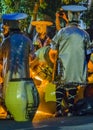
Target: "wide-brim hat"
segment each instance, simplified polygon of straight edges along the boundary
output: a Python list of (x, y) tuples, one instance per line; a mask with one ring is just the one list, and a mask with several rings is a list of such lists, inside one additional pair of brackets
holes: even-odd
[(10, 21), (14, 20), (18, 21), (16, 20), (21, 20), (27, 18), (28, 15), (24, 13), (11, 13), (7, 14), (3, 14), (2, 16), (2, 19), (6, 20), (10, 20)]
[(66, 5), (62, 6), (62, 9), (66, 11), (77, 12), (87, 11), (86, 10), (88, 9), (84, 6), (76, 5)]
[(53, 23), (49, 21), (44, 21), (41, 20), (37, 21), (33, 21), (30, 23), (34, 26), (40, 25), (51, 26), (53, 25)]

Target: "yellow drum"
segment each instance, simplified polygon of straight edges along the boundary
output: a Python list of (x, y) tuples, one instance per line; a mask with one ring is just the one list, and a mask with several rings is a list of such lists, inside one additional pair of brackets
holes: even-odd
[(6, 88), (5, 97), (5, 104), (7, 108), (7, 109), (10, 113), (13, 116), (14, 120), (19, 121), (25, 121), (32, 120), (37, 110), (39, 103), (39, 97), (38, 92), (36, 88), (32, 79), (27, 79), (23, 80), (13, 79), (13, 80), (8, 82), (8, 84)]
[(56, 91), (56, 85), (52, 83), (48, 83), (46, 86), (45, 91), (45, 101), (47, 102), (52, 101), (56, 102), (56, 93), (55, 95)]
[[(56, 102), (56, 84), (50, 83), (48, 83), (45, 88), (45, 102), (48, 102), (46, 103), (51, 102)], [(62, 100), (62, 103), (61, 104), (64, 108), (68, 106), (67, 105), (65, 101), (66, 100)]]

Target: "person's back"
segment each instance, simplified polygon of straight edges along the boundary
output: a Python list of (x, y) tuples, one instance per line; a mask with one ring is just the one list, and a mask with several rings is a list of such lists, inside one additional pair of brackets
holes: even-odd
[(22, 19), (26, 18), (27, 16), (26, 14), (20, 13), (15, 13), (11, 14), (6, 14), (2, 16), (2, 18), (5, 22), (4, 24), (8, 26), (9, 26), (9, 34), (8, 36), (4, 41), (1, 46), (1, 48), (3, 59), (4, 75), (5, 77), (6, 73), (10, 73), (9, 74), (8, 78), (10, 79), (17, 78), (30, 78), (29, 69), (29, 58), (34, 58), (32, 57), (36, 54), (34, 54), (34, 47), (31, 40), (23, 33), (22, 32), (20, 28), (20, 24), (19, 20)]
[(25, 36), (25, 35), (20, 32), (16, 32), (11, 34), (10, 35), (4, 42), (2, 46), (3, 56), (4, 56), (3, 59), (6, 58), (7, 58), (7, 66), (6, 70), (9, 71), (9, 70), (13, 73), (11, 74), (15, 74), (18, 73), (19, 77), (17, 78), (27, 78), (27, 77), (29, 78), (29, 54), (32, 53), (33, 53), (33, 47), (30, 46), (32, 45), (30, 39)]
[(57, 43), (59, 43), (60, 41), (59, 48), (59, 58), (62, 60), (63, 66), (64, 69), (62, 70), (64, 71), (63, 74), (62, 80), (66, 82), (85, 82), (86, 80), (86, 64), (87, 66), (86, 59), (86, 55), (85, 57), (86, 50), (85, 50), (88, 45), (89, 38), (87, 33), (84, 31), (75, 26), (69, 26), (65, 28), (59, 31), (59, 32), (55, 37), (53, 40)]

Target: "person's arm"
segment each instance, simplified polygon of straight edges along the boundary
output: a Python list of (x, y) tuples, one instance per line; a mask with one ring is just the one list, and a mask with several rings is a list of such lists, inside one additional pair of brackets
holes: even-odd
[(57, 11), (56, 15), (56, 19), (55, 22), (56, 26), (56, 30), (59, 31), (61, 28), (60, 22), (59, 13)]
[(62, 12), (58, 11), (60, 12), (56, 12), (56, 18), (55, 22), (57, 31), (59, 31), (61, 28), (60, 18), (63, 18), (61, 19), (65, 20), (67, 26), (68, 24), (68, 19), (65, 13), (66, 12), (60, 11)]
[(31, 40), (33, 40), (33, 38), (35, 31), (35, 25), (34, 27), (31, 23), (32, 21), (36, 21), (37, 20), (38, 10), (40, 5), (39, 2), (35, 2), (35, 3), (32, 15), (31, 20), (29, 24), (28, 30), (28, 34)]

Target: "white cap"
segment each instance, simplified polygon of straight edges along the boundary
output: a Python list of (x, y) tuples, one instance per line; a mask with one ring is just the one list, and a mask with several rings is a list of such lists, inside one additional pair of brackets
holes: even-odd
[(79, 22), (80, 18), (80, 14), (82, 11), (86, 11), (88, 9), (86, 7), (78, 5), (65, 5), (63, 6), (62, 7), (62, 8), (65, 12), (66, 10), (68, 14), (68, 18), (69, 22), (76, 22), (74, 23)]
[(78, 12), (86, 11), (88, 9), (86, 7), (78, 5), (66, 5), (62, 6), (62, 9), (66, 10), (65, 11)]

